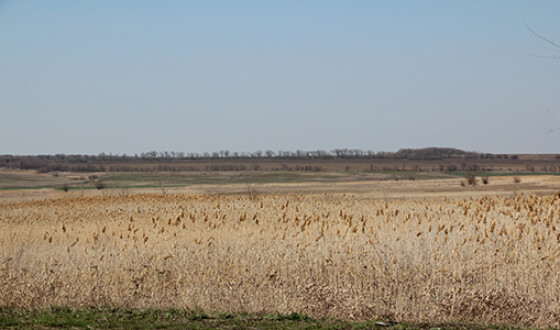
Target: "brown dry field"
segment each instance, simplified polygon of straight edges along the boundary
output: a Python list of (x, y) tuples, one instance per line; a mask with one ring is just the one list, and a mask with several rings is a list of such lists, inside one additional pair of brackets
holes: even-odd
[(381, 318), (407, 322), (442, 322), (457, 321), (544, 327), (560, 327), (560, 194), (560, 176), (523, 176), (517, 185), (511, 177), (491, 177), (489, 185), (462, 187), (458, 178), (445, 179), (291, 183), (216, 185), (194, 185), (178, 188), (124, 188), (65, 192), (46, 189), (0, 190), (0, 307), (44, 308), (49, 306), (162, 307), (201, 309), (213, 312), (302, 313), (317, 317), (356, 319)]

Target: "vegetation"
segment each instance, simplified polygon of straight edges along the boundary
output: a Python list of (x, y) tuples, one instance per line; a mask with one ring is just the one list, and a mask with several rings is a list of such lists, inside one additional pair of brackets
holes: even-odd
[(469, 172), (470, 173), (466, 173), (465, 176), (468, 185), (476, 186), (477, 182), (475, 173)]
[(373, 180), (386, 180), (398, 177), (404, 180), (446, 178), (450, 176), (434, 173), (393, 172), (381, 173), (357, 172), (344, 173), (330, 172), (318, 172), (308, 173), (284, 171), (214, 172), (203, 172), (139, 173), (134, 172), (122, 173), (107, 173), (86, 177), (79, 173), (65, 173), (56, 177), (48, 176), (27, 171), (6, 174), (0, 170), (0, 190), (19, 189), (53, 188), (65, 191), (91, 189), (97, 189), (98, 184), (102, 183), (102, 188), (133, 188), (186, 187), (194, 185), (224, 185), (235, 184), (239, 185), (256, 184), (267, 184), (274, 183), (278, 184), (293, 183), (322, 183), (327, 182), (334, 183), (341, 182)]
[(97, 180), (94, 182), (96, 189), (100, 190), (106, 188), (106, 184), (104, 182), (100, 180)]
[[(256, 315), (299, 315), (294, 322), (313, 325), (319, 319), (392, 320), (408, 324), (460, 322), (525, 326), (554, 327), (560, 323), (560, 285), (558, 247), (560, 240), (560, 195), (499, 197), (427, 200), (376, 200), (348, 194), (264, 194), (221, 195), (143, 194), (120, 196), (77, 197), (39, 201), (2, 202), (0, 207), (0, 306), (7, 315), (18, 309), (41, 311), (54, 306), (81, 310), (94, 306), (118, 307), (120, 311), (138, 311), (144, 308), (216, 311), (230, 315), (249, 313)], [(25, 322), (25, 318), (6, 316), (2, 322)], [(273, 317), (263, 317), (262, 322), (278, 322)], [(286, 323), (290, 317), (279, 317)]]
[(207, 313), (201, 310), (155, 309), (83, 308), (79, 309), (59, 307), (28, 311), (20, 309), (6, 308), (0, 310), (0, 328), (88, 328), (96, 328), (173, 329), (213, 329), (217, 328), (234, 329), (367, 329), (377, 328), (398, 329), (517, 329), (510, 326), (491, 326), (483, 324), (461, 323), (447, 323), (443, 324), (433, 323), (411, 323), (407, 324), (381, 320), (359, 321), (353, 321), (337, 319), (315, 319), (308, 316), (296, 313), (283, 314), (219, 313)]
[(156, 309), (128, 309), (106, 308), (85, 308), (79, 309), (60, 307), (51, 307), (51, 308), (29, 311), (18, 309), (0, 309), (0, 328), (27, 328), (31, 327), (76, 328), (128, 328), (157, 329), (164, 328), (183, 329), (188, 328), (192, 329), (224, 327), (229, 328), (275, 328), (279, 326), (297, 329), (312, 327), (318, 329), (359, 325), (363, 324), (358, 322), (330, 321), (319, 321), (295, 313), (286, 315), (259, 315), (243, 313), (237, 314), (221, 313), (210, 315), (200, 310)]
[(559, 155), (526, 155), (522, 157), (515, 155), (489, 154), (469, 152), (451, 148), (425, 148), (423, 149), (402, 149), (396, 152), (377, 152), (354, 149), (336, 149), (329, 152), (320, 150), (314, 151), (272, 151), (248, 153), (231, 152), (224, 150), (219, 152), (198, 154), (194, 153), (187, 154), (179, 152), (150, 152), (132, 156), (107, 154), (91, 155), (48, 155), (26, 156), (0, 155), (0, 168), (34, 170), (40, 173), (75, 172), (89, 173), (100, 172), (186, 172), (212, 171), (216, 172), (237, 171), (289, 171), (316, 172), (338, 170), (359, 171), (403, 171), (423, 172), (433, 171), (446, 172), (464, 171), (479, 172), (494, 171), (497, 164), (503, 170), (512, 167), (534, 173), (537, 169), (541, 172), (554, 173), (560, 172), (558, 161)]

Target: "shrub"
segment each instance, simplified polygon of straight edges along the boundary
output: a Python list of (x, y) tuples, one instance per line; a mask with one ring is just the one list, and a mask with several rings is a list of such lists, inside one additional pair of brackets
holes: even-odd
[(106, 188), (105, 182), (104, 184), (102, 181), (96, 181), (95, 183), (95, 187), (99, 190)]
[(516, 175), (513, 179), (515, 184), (519, 184), (521, 181), (521, 179), (517, 176)]
[(482, 176), (481, 178), (484, 185), (487, 185), (489, 181), (489, 177), (487, 176)]
[(467, 179), (467, 183), (474, 186), (477, 183), (475, 174), (471, 172), (465, 174), (465, 178)]

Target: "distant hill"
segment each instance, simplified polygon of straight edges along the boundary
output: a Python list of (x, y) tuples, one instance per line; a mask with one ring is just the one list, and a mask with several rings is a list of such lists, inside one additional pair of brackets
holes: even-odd
[(400, 149), (394, 154), (396, 158), (402, 158), (414, 160), (436, 160), (448, 158), (463, 158), (480, 157), (479, 153), (472, 152), (468, 152), (458, 149), (454, 148), (450, 148), (428, 147), (429, 148), (411, 149)]

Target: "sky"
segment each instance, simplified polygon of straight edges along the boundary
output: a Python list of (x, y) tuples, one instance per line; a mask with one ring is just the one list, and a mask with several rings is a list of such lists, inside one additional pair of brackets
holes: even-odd
[(560, 1), (475, 0), (465, 1), (345, 1), (146, 1), (0, 0), (0, 154), (28, 155), (39, 154), (133, 154), (150, 151), (209, 152), (224, 150), (250, 152), (261, 150), (329, 150), (344, 148), (383, 151), (436, 146), (491, 153), (560, 153), (560, 132), (549, 132), (560, 125), (560, 60), (528, 55), (560, 56), (560, 50), (532, 34), (525, 25), (543, 36), (560, 44)]

